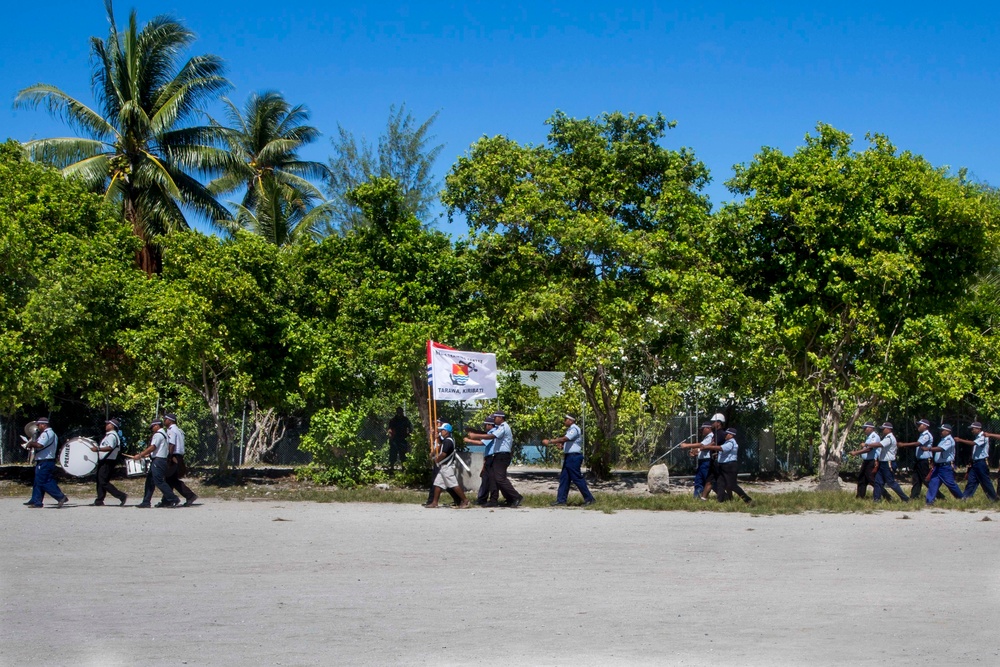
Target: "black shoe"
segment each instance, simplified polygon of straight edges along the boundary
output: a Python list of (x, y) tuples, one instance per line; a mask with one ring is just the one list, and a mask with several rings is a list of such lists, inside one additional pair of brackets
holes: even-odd
[(25, 505), (30, 508), (43, 508), (42, 504), (29, 503)]
[(30, 506), (35, 505), (37, 504), (30, 500), (28, 501), (23, 503), (24, 506)]
[(183, 507), (191, 507), (199, 497), (195, 494), (194, 494), (183, 503)]
[(95, 500), (94, 502), (90, 503), (90, 506), (103, 506), (106, 504), (102, 501), (97, 501)]
[(508, 502), (506, 506), (506, 507), (511, 508), (516, 508), (520, 506), (522, 504), (523, 498), (518, 498), (516, 499)]
[(590, 499), (592, 500), (586, 500), (583, 502), (583, 506), (587, 506), (592, 505), (597, 501), (594, 499)]
[(482, 504), (481, 506), (487, 508), (496, 508), (499, 506), (498, 502), (492, 501), (494, 502), (487, 502)]
[(141, 503), (134, 506), (137, 508), (151, 508), (151, 504), (149, 503)]
[(568, 503), (565, 502), (555, 501), (550, 503), (550, 506), (564, 506)]
[(160, 508), (173, 508), (179, 506), (179, 501), (162, 501), (158, 503), (153, 507)]
[(123, 494), (123, 495), (120, 499), (120, 506), (124, 506), (127, 500), (127, 494)]
[(69, 500), (68, 496), (64, 496), (61, 500), (57, 501), (57, 508), (62, 508)]

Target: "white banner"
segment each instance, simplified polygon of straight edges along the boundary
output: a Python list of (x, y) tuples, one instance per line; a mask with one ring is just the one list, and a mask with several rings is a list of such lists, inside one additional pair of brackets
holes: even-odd
[(433, 400), (460, 401), (483, 399), (493, 399), (497, 397), (497, 371), (495, 354), (452, 350), (431, 342), (430, 349), (431, 372), (433, 379)]

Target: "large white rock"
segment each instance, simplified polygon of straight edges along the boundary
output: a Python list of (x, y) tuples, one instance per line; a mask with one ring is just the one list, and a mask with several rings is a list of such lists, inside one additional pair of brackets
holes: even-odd
[(655, 494), (670, 493), (669, 484), (669, 471), (666, 464), (658, 464), (651, 467), (647, 476), (647, 485), (649, 493)]

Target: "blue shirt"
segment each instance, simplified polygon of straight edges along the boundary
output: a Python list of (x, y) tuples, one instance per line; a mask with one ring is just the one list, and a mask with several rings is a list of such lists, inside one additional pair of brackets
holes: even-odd
[(929, 431), (925, 430), (919, 434), (918, 438), (917, 459), (929, 459), (933, 457), (933, 452), (923, 450), (919, 448), (925, 446), (929, 447), (933, 445), (933, 437)]
[(738, 453), (738, 444), (734, 437), (725, 441), (721, 445), (722, 448), (718, 456), (718, 464), (724, 464), (737, 461)]
[(989, 445), (989, 440), (981, 431), (974, 439), (975, 444), (973, 446), (972, 456), (973, 460), (987, 459), (988, 455)]
[[(490, 438), (492, 439), (484, 440), (482, 442), (484, 446), (484, 457), (491, 456), (493, 455), (493, 447), (495, 443), (495, 439)], [(495, 432), (496, 428), (495, 426), (486, 433), (491, 434)]]
[(935, 463), (947, 464), (953, 462), (955, 455), (955, 442), (952, 436), (950, 435), (941, 438), (936, 445), (944, 450), (939, 452), (934, 452), (934, 457)]
[(505, 421), (495, 427), (491, 432), (495, 437), (495, 443), (494, 452), (495, 454), (512, 452), (513, 441), (513, 437), (511, 429), (508, 423)]
[[(865, 443), (866, 446), (879, 445), (881, 440), (877, 434), (874, 431), (867, 436)], [(877, 447), (862, 454), (861, 457), (864, 460), (875, 460), (878, 456), (879, 452), (879, 448)]]
[(879, 451), (879, 461), (895, 461), (897, 452), (897, 441), (893, 433), (890, 433), (880, 440), (881, 448)]
[(567, 440), (563, 445), (563, 453), (565, 454), (582, 453), (581, 438), (581, 431), (577, 424), (572, 423), (565, 433)]
[(56, 456), (58, 445), (58, 438), (52, 429), (47, 427), (44, 431), (37, 432), (35, 441), (43, 447), (35, 451), (35, 456), (36, 461), (49, 460), (54, 460)]
[[(701, 450), (698, 455), (698, 460), (710, 460), (712, 453), (710, 450)], [(712, 445), (714, 442), (714, 434), (710, 432), (701, 442), (702, 445)]]

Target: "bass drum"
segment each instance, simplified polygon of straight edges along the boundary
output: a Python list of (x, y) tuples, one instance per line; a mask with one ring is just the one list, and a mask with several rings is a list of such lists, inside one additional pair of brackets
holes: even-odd
[(78, 477), (84, 477), (93, 473), (96, 468), (98, 459), (98, 453), (92, 451), (90, 447), (96, 447), (97, 443), (92, 439), (84, 437), (74, 437), (66, 442), (59, 457), (59, 463), (67, 474)]

